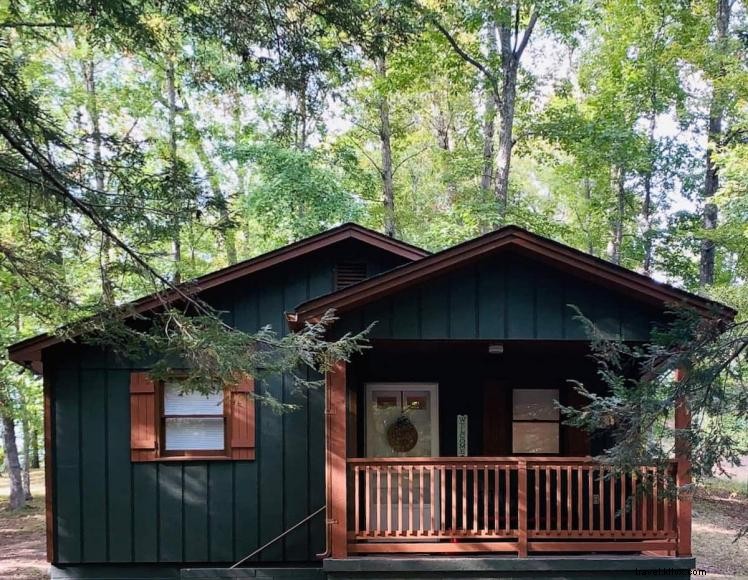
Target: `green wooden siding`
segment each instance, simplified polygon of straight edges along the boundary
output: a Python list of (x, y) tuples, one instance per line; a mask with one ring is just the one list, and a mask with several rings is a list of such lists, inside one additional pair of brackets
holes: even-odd
[(575, 305), (604, 332), (611, 336), (619, 336), (626, 340), (643, 341), (649, 340), (652, 322), (662, 317), (656, 309), (615, 291), (557, 270), (531, 259), (504, 253), (470, 265), (343, 314), (337, 332), (357, 331), (376, 321), (371, 336), (376, 339), (481, 339), (586, 340), (587, 336), (570, 305)]
[[(256, 413), (256, 461), (130, 463), (129, 372), (148, 367), (145, 363), (118, 360), (115, 356), (89, 347), (66, 344), (45, 351), (44, 368), (53, 393), (55, 475), (54, 502), (58, 563), (224, 563), (236, 561), (279, 534), (324, 504), (324, 394), (319, 390), (304, 396), (294, 391), (290, 377), (272, 377), (263, 386), (283, 401), (298, 403), (299, 411), (280, 415), (259, 404)], [(351, 242), (223, 287), (205, 296), (212, 305), (226, 312), (226, 321), (250, 333), (267, 324), (284, 334), (287, 330), (284, 314), (301, 302), (332, 291), (335, 262), (341, 259), (366, 261), (371, 275), (393, 267), (402, 261), (389, 255)], [(324, 519), (321, 515), (260, 555), (257, 562), (311, 562), (324, 550), (325, 534)]]

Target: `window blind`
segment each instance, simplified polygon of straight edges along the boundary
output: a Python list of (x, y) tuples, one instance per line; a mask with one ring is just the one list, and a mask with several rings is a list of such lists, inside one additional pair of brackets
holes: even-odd
[(180, 382), (167, 382), (164, 386), (164, 416), (187, 415), (199, 415), (212, 416), (223, 415), (223, 392), (213, 393), (207, 395), (195, 392), (182, 394), (180, 388)]

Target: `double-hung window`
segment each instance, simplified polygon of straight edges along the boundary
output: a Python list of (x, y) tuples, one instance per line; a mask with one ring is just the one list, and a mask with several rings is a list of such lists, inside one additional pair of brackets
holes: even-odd
[(153, 461), (222, 460), (253, 460), (255, 456), (255, 407), (253, 398), (254, 380), (248, 376), (242, 376), (222, 390), (205, 394), (198, 392), (183, 392), (183, 384), (178, 377), (162, 381), (153, 380), (147, 371), (135, 371), (130, 373), (130, 438), (131, 460), (135, 462)]
[(202, 454), (226, 454), (226, 418), (224, 410), (224, 393), (220, 391), (215, 393), (205, 394), (197, 392), (183, 393), (181, 383), (177, 380), (163, 382), (162, 428), (164, 453), (176, 455), (186, 455), (192, 452), (198, 452)]
[(560, 413), (556, 403), (559, 397), (559, 389), (513, 389), (513, 406), (512, 439), (513, 453), (520, 454), (558, 454), (560, 450)]

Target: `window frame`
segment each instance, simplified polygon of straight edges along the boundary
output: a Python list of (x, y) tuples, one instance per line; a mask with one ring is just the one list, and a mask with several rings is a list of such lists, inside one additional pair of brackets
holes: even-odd
[[(167, 415), (165, 415), (165, 388), (167, 380), (156, 381), (156, 402), (158, 406), (158, 454), (159, 458), (204, 459), (232, 459), (230, 448), (231, 435), (230, 428), (231, 394), (230, 390), (225, 388), (222, 393), (223, 399), (222, 419), (223, 423), (224, 445), (223, 449), (209, 450), (166, 450), (166, 423)], [(190, 418), (216, 418), (220, 415), (170, 415), (167, 417)], [(169, 378), (168, 382), (183, 380), (183, 375), (176, 375)]]
[[(512, 401), (511, 399), (511, 447), (512, 455), (521, 456), (547, 456), (551, 457), (563, 455), (562, 445), (563, 445), (561, 416), (560, 411), (557, 419), (515, 419), (515, 406), (514, 404), (516, 391), (543, 391), (548, 390), (555, 391), (559, 394), (553, 401), (561, 402), (561, 397), (562, 389), (555, 387), (541, 386), (543, 387), (513, 387), (511, 390)], [(558, 440), (558, 451), (554, 452), (541, 451), (537, 452), (515, 452), (514, 424), (531, 424), (548, 423), (557, 425), (556, 433)]]

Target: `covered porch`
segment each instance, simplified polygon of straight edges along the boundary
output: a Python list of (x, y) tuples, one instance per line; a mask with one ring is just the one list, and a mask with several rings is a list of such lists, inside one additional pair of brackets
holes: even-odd
[[(662, 493), (667, 485), (686, 482), (688, 466), (675, 460), (665, 470), (643, 466), (638, 475), (618, 473), (592, 459), (611, 443), (606, 432), (591, 435), (565, 425), (551, 401), (578, 407), (582, 402), (568, 380), (574, 379), (599, 389), (587, 341), (374, 340), (370, 349), (347, 364), (340, 363), (327, 377), (328, 425), (327, 473), (330, 511), (328, 519), (331, 554), (335, 559), (358, 555), (479, 554), (504, 554), (508, 556), (604, 554), (657, 554), (663, 556), (690, 555), (690, 504)], [(676, 415), (681, 427), (688, 422), (683, 408)]]

